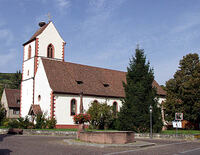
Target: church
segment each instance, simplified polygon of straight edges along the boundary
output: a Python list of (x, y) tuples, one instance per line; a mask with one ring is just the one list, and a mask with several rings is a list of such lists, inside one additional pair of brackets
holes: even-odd
[[(31, 114), (35, 114), (39, 111), (46, 113), (48, 117), (54, 117), (57, 121), (56, 128), (75, 128), (78, 126), (73, 121), (73, 116), (76, 114), (86, 112), (92, 102), (96, 101), (100, 103), (106, 103), (109, 105), (113, 105), (118, 112), (122, 104), (121, 100), (125, 95), (122, 81), (126, 82), (126, 72), (95, 67), (68, 62), (65, 62), (64, 58), (65, 54), (65, 47), (66, 43), (60, 35), (52, 22), (45, 23), (44, 21), (38, 24), (40, 27), (37, 31), (28, 41), (23, 44), (24, 48), (23, 53), (22, 80), (21, 86), (20, 105), (20, 116), (24, 117)], [(152, 85), (157, 88), (157, 93), (158, 101), (161, 106), (165, 100), (166, 93), (155, 80)], [(162, 109), (162, 115), (164, 121), (164, 114)]]

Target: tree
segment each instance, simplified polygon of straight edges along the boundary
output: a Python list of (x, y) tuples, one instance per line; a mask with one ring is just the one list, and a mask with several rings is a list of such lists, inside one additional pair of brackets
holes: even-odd
[(189, 54), (183, 57), (179, 64), (179, 68), (174, 75), (174, 77), (168, 81), (166, 83), (167, 99), (165, 105), (166, 120), (170, 121), (174, 120), (175, 114), (176, 112), (180, 112), (184, 113), (184, 119), (193, 123), (198, 123), (200, 119), (200, 67), (200, 62), (198, 54), (194, 53), (196, 54)]
[(114, 117), (113, 113), (113, 109), (112, 106), (110, 106), (105, 103), (101, 103), (101, 104), (97, 102), (93, 102), (90, 107), (87, 112), (90, 116), (91, 118), (89, 119), (91, 119), (90, 123), (92, 126), (93, 127), (97, 129), (107, 129), (112, 122)]
[(2, 125), (2, 123), (6, 116), (6, 111), (1, 102), (0, 103), (0, 125)]
[(125, 92), (125, 97), (122, 102), (122, 107), (120, 110), (118, 119), (119, 121), (119, 129), (122, 130), (129, 130), (137, 132), (145, 132), (149, 131), (150, 127), (149, 128), (150, 124), (149, 118), (150, 120), (149, 106), (152, 105), (153, 109), (153, 130), (154, 132), (158, 132), (160, 131), (162, 127), (161, 112), (160, 108), (158, 108), (158, 104), (156, 98), (156, 89), (152, 87), (153, 79), (154, 81), (153, 69), (150, 68), (150, 62), (146, 63), (146, 58), (144, 55), (144, 50), (137, 48), (135, 51), (135, 57), (133, 57), (130, 61), (129, 67), (127, 67), (126, 83), (123, 82), (123, 84)]
[(20, 89), (20, 88), (22, 77), (21, 71), (19, 71), (21, 70), (17, 71), (11, 79), (11, 82), (10, 87), (14, 89)]

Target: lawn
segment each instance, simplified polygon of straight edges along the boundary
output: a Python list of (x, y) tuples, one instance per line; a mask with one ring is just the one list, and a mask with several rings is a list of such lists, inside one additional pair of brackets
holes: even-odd
[[(180, 134), (200, 134), (200, 130), (184, 130), (178, 129), (178, 132), (177, 133)], [(176, 134), (176, 131), (177, 130), (166, 130), (161, 132), (163, 134)]]

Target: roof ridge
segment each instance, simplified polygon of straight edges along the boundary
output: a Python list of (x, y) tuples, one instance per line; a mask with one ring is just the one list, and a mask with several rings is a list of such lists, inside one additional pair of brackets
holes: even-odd
[(123, 73), (127, 73), (124, 71), (117, 70), (115, 69), (110, 69), (101, 67), (86, 65), (72, 62), (68, 62), (64, 61), (65, 62), (58, 60), (54, 60), (46, 58), (41, 58), (43, 59), (51, 61), (56, 61), (62, 63), (67, 63), (81, 66), (86, 67), (95, 68), (102, 69), (110, 71), (120, 72)]
[(36, 37), (42, 33), (51, 22), (48, 22), (48, 23), (38, 29), (37, 30), (28, 41), (23, 44), (23, 46), (29, 43), (35, 39), (36, 39)]

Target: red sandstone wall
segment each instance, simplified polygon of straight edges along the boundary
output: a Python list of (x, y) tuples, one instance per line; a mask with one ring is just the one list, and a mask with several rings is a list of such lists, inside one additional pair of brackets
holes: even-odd
[(121, 144), (130, 143), (134, 142), (134, 133), (132, 132), (81, 132), (80, 135), (80, 140), (88, 142), (96, 143), (111, 144)]

